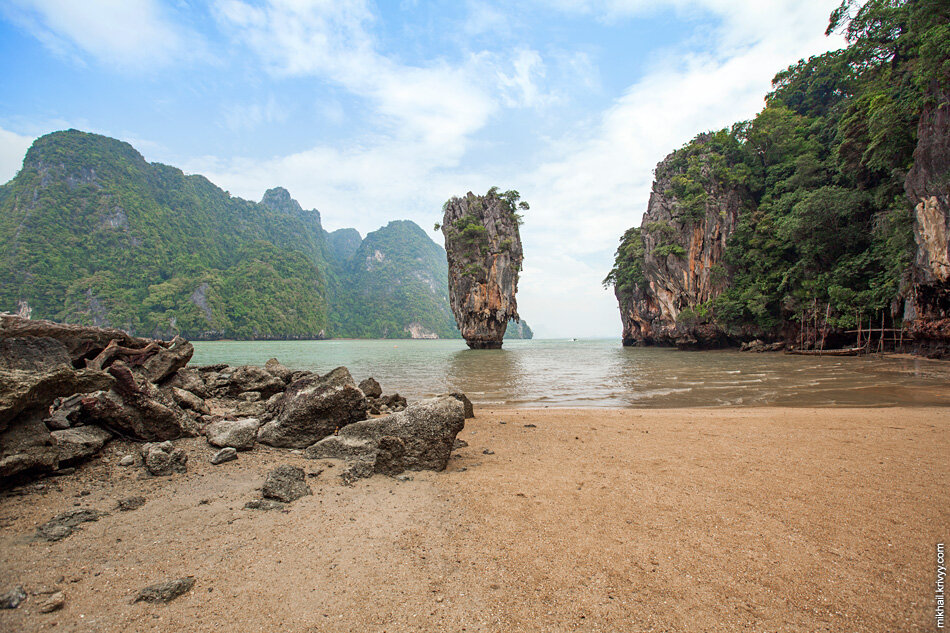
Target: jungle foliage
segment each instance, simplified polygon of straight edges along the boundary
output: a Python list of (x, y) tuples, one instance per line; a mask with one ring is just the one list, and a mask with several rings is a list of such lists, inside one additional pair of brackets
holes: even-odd
[[(731, 279), (726, 289), (708, 304), (690, 311), (684, 321), (711, 320), (727, 331), (751, 324), (770, 332), (817, 305), (830, 307), (829, 325), (850, 328), (860, 319), (892, 309), (913, 254), (912, 208), (903, 192), (904, 179), (912, 164), (920, 111), (947, 88), (950, 75), (950, 4), (942, 0), (845, 0), (831, 16), (828, 32), (843, 31), (848, 47), (802, 61), (776, 74), (764, 108), (753, 120), (735, 124), (729, 129), (703, 134), (669, 157), (657, 170), (657, 180), (671, 183), (664, 195), (676, 201), (676, 221), (682, 226), (704, 221), (708, 213), (710, 191), (741, 190), (750, 202), (728, 244), (722, 275)], [(616, 285), (619, 296), (643, 285), (644, 248), (639, 228), (625, 232), (612, 269), (604, 283)], [(654, 255), (674, 254), (671, 242), (666, 251)]]

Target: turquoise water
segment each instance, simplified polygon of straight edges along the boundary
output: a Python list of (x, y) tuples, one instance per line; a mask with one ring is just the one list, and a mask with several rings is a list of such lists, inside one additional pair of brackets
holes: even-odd
[(461, 340), (332, 340), (324, 341), (251, 341), (196, 342), (193, 364), (229, 363), (262, 365), (274, 356), (287, 366), (324, 373), (340, 365), (347, 366), (357, 381), (373, 375), (388, 393), (397, 392), (411, 399), (459, 389), (480, 405), (588, 407), (797, 406), (839, 406), (950, 405), (950, 363), (909, 358), (845, 357), (815, 357), (721, 351), (689, 352), (660, 348), (623, 348), (618, 340), (507, 340), (502, 350), (469, 350)]

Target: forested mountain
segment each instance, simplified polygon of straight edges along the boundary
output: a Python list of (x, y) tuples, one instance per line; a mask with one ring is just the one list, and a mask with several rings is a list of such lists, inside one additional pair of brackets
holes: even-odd
[(805, 60), (777, 74), (763, 110), (753, 119), (698, 137), (659, 163), (644, 223), (624, 234), (614, 266), (605, 282), (614, 286), (624, 320), (624, 343), (713, 346), (761, 337), (814, 345), (818, 336), (844, 340), (842, 333), (872, 319), (875, 327), (907, 326), (921, 340), (950, 341), (950, 263), (948, 259), (950, 172), (950, 3), (938, 0), (871, 0), (862, 4), (846, 0), (831, 17), (829, 32), (843, 28), (849, 47)]
[(444, 250), (411, 221), (394, 222), (362, 239), (354, 228), (325, 232), (318, 211), (302, 209), (284, 188), (269, 189), (259, 204), (232, 196), (200, 175), (186, 175), (176, 168), (147, 161), (129, 144), (103, 136), (72, 130), (41, 136), (31, 147), (17, 176), (0, 189), (0, 311), (30, 311), (35, 318), (119, 327), (135, 334), (167, 337), (179, 333), (191, 338), (276, 338), (457, 336), (447, 300), (447, 268)]

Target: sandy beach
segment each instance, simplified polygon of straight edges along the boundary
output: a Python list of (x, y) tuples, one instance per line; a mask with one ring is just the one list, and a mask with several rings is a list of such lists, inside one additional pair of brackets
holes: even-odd
[[(3, 494), (0, 503), (0, 592), (22, 584), (30, 596), (17, 610), (0, 611), (0, 631), (287, 631), (714, 631), (887, 632), (934, 631), (935, 546), (950, 537), (950, 408), (808, 409), (750, 408), (655, 410), (478, 409), (459, 437), (470, 445), (457, 450), (446, 473), (410, 473), (411, 481), (378, 476), (344, 487), (336, 466), (260, 446), (231, 463), (210, 466), (211, 448), (200, 437), (179, 443), (190, 453), (188, 473), (142, 480), (140, 470), (117, 466), (130, 445), (114, 441), (75, 474), (43, 480)], [(284, 462), (304, 467), (313, 492), (282, 511), (245, 510), (268, 469)], [(111, 513), (55, 544), (32, 539), (36, 527), (56, 514), (78, 506)], [(195, 588), (168, 605), (132, 604), (130, 599), (146, 584), (191, 575)], [(47, 615), (38, 606), (53, 590), (66, 593), (65, 608)], [(126, 513), (114, 510), (118, 498), (145, 495), (143, 507)]]

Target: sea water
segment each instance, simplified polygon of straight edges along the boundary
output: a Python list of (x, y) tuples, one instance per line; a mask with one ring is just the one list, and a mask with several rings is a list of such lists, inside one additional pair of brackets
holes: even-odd
[(289, 367), (325, 373), (338, 366), (346, 366), (357, 381), (372, 376), (378, 380), (386, 393), (399, 393), (411, 399), (457, 390), (465, 392), (475, 403), (485, 406), (570, 407), (709, 407), (732, 406), (950, 406), (950, 363), (905, 357), (822, 357), (730, 351), (682, 351), (666, 348), (625, 348), (616, 340), (506, 340), (502, 350), (469, 350), (462, 340), (327, 340), (323, 341), (238, 341), (196, 342), (192, 364), (262, 365), (273, 356)]

